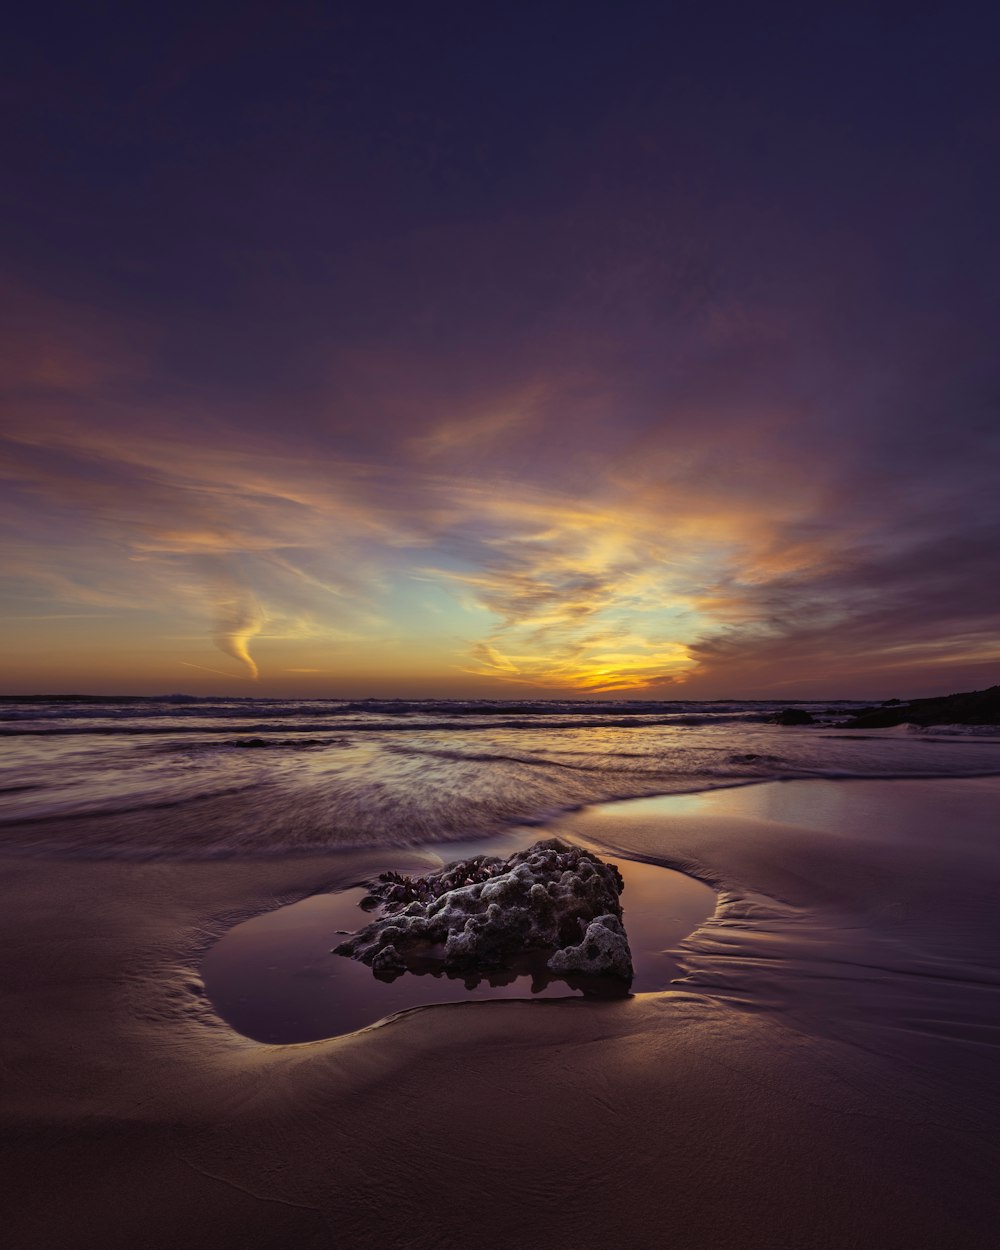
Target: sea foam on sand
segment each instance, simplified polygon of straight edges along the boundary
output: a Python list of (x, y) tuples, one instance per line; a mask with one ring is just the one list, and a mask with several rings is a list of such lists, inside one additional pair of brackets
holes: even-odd
[[(996, 1245), (1000, 1051), (998, 779), (948, 781), (800, 781), (605, 806), (563, 818), (546, 831), (691, 872), (720, 891), (721, 907), (686, 943), (689, 981), (668, 991), (615, 1002), (488, 1002), (419, 1009), (376, 1029), (304, 1046), (266, 1046), (234, 1034), (206, 1006), (197, 971), (203, 950), (240, 919), (359, 877), (333, 857), (170, 863), (4, 861), (2, 931), (5, 1237), (8, 1246), (427, 1248), (476, 1247), (740, 1250), (950, 1247), (978, 1250)], [(427, 871), (429, 857), (411, 852), (410, 870)]]

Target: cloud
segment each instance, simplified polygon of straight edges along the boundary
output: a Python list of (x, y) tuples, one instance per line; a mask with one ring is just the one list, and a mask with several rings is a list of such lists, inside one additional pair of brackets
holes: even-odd
[(230, 599), (218, 605), (213, 640), (219, 650), (242, 663), (252, 679), (256, 681), (259, 675), (258, 667), (249, 651), (249, 641), (262, 630), (266, 619), (258, 605), (248, 598)]
[[(134, 617), (136, 634), (150, 612), (182, 620), (188, 647), (196, 621), (248, 678), (264, 677), (252, 652), (275, 655), (274, 672), (330, 672), (316, 648), (339, 646), (360, 657), (395, 639), (414, 669), (433, 653), (438, 674), (460, 669), (471, 683), (593, 693), (683, 688), (708, 696), (875, 682), (879, 674), (991, 665), (1000, 613), (992, 576), (998, 487), (983, 388), (966, 383), (969, 415), (935, 426), (949, 396), (943, 366), (913, 365), (918, 381), (879, 386), (855, 367), (850, 387), (837, 385), (812, 336), (823, 318), (807, 300), (797, 320), (732, 299), (703, 309), (625, 382), (621, 364), (633, 347), (591, 345), (590, 328), (550, 325), (538, 334), (551, 368), (506, 349), (503, 363), (459, 384), (448, 377), (448, 356), (411, 357), (392, 349), (334, 357), (345, 368), (340, 390), (300, 412), (286, 402), (171, 394), (120, 326), (40, 304), (45, 333), (22, 330), (24, 363), (8, 396), (0, 523), (5, 541), (5, 585), (17, 616), (72, 615), (75, 606)], [(433, 583), (437, 635), (416, 635), (413, 579)]]
[[(483, 634), (455, 647), (452, 664), (475, 678), (539, 689), (591, 692), (654, 690), (683, 683), (693, 692), (722, 694), (818, 681), (870, 680), (876, 672), (941, 665), (950, 648), (956, 662), (988, 662), (1000, 606), (991, 592), (988, 570), (998, 537), (975, 523), (975, 514), (989, 515), (988, 472), (970, 473), (961, 497), (941, 491), (933, 506), (910, 497), (910, 483), (885, 483), (876, 495), (821, 474), (813, 478), (793, 458), (777, 498), (767, 465), (735, 459), (709, 470), (710, 451), (690, 443), (676, 459), (667, 444), (627, 450), (583, 496), (552, 485), (496, 477), (488, 487), (466, 472), (342, 459), (331, 452), (311, 459), (199, 444), (146, 432), (129, 440), (56, 421), (20, 430), (6, 446), (9, 492), (1, 514), (10, 535), (7, 577), (32, 590), (25, 613), (46, 605), (209, 613), (214, 644), (254, 678), (259, 674), (251, 647), (266, 625), (275, 640), (348, 639), (362, 652), (375, 638), (405, 633), (405, 609), (390, 605), (403, 580), (417, 574), (483, 618)], [(738, 445), (754, 445), (746, 429)]]
[(488, 643), (478, 643), (471, 648), (471, 655), (481, 666), (480, 671), (488, 672), (495, 674), (517, 676), (521, 671), (516, 663)]
[(515, 438), (530, 437), (530, 427), (535, 418), (535, 408), (541, 396), (541, 388), (533, 387), (524, 394), (497, 400), (487, 411), (480, 413), (469, 413), (457, 418), (449, 418), (434, 424), (427, 430), (409, 440), (409, 449), (418, 460), (460, 458), (467, 460), (472, 453), (497, 454), (497, 443)]

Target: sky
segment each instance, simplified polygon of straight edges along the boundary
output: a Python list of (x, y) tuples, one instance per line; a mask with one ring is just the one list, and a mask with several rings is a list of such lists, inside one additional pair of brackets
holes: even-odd
[(0, 333), (2, 360), (0, 689), (7, 693), (194, 693), (335, 697), (890, 698), (979, 688), (1000, 682), (1000, 14), (984, 4), (507, 3), (290, 3), (37, 4), (13, 15), (5, 38)]

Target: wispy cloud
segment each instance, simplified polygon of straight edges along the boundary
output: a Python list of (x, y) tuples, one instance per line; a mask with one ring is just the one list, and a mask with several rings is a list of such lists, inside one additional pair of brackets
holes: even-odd
[(215, 627), (214, 641), (219, 650), (242, 663), (252, 679), (256, 681), (259, 675), (258, 667), (249, 650), (249, 644), (253, 637), (261, 631), (266, 619), (259, 606), (249, 598), (229, 599), (218, 605)]
[[(859, 438), (836, 440), (814, 411), (804, 437), (801, 395), (781, 406), (757, 378), (745, 396), (733, 382), (736, 366), (708, 367), (748, 339), (770, 353), (786, 351), (787, 324), (769, 314), (765, 334), (745, 309), (705, 320), (697, 366), (671, 408), (614, 390), (583, 366), (498, 384), (488, 377), (466, 406), (432, 402), (435, 378), (423, 376), (419, 401), (409, 410), (405, 377), (375, 396), (395, 415), (373, 420), (373, 434), (330, 416), (327, 435), (315, 414), (250, 413), (147, 394), (142, 353), (115, 327), (86, 328), (86, 319), (46, 305), (47, 337), (24, 333), (23, 368), (13, 370), (3, 452), (5, 585), (21, 619), (133, 614), (137, 633), (149, 613), (182, 619), (187, 639), (197, 628), (236, 664), (228, 671), (185, 658), (179, 662), (249, 681), (285, 673), (325, 674), (324, 645), (362, 658), (384, 643), (415, 667), (431, 648), (412, 620), (428, 582), (434, 587), (435, 664), (484, 685), (597, 693), (675, 688), (713, 694), (874, 680), (877, 673), (992, 664), (1000, 605), (995, 594), (995, 459), (964, 460), (961, 477), (934, 470), (953, 456), (951, 444), (923, 457), (907, 445), (892, 473), (859, 466)], [(365, 365), (369, 387), (381, 385), (376, 351)]]

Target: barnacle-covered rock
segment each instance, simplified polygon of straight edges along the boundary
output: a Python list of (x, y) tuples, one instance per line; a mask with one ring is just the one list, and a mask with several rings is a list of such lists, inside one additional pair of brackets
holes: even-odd
[(372, 960), (372, 967), (374, 972), (401, 972), (405, 970), (405, 962), (400, 954), (392, 944), (388, 944), (381, 947)]
[(630, 982), (633, 976), (631, 954), (626, 934), (620, 920), (611, 914), (598, 917), (589, 924), (583, 939), (578, 945), (565, 947), (555, 952), (548, 963), (548, 968), (559, 975), (576, 974), (617, 977)]
[(559, 975), (580, 974), (615, 978), (627, 984), (632, 980), (631, 958), (621, 918), (622, 877), (616, 868), (585, 849), (551, 838), (503, 860), (485, 855), (451, 864), (438, 873), (414, 879), (387, 872), (371, 885), (365, 909), (381, 907), (382, 915), (335, 948), (335, 953), (363, 961), (381, 975), (399, 974), (412, 960), (438, 960), (445, 970), (474, 973), (507, 968), (527, 953), (553, 951), (548, 967)]

